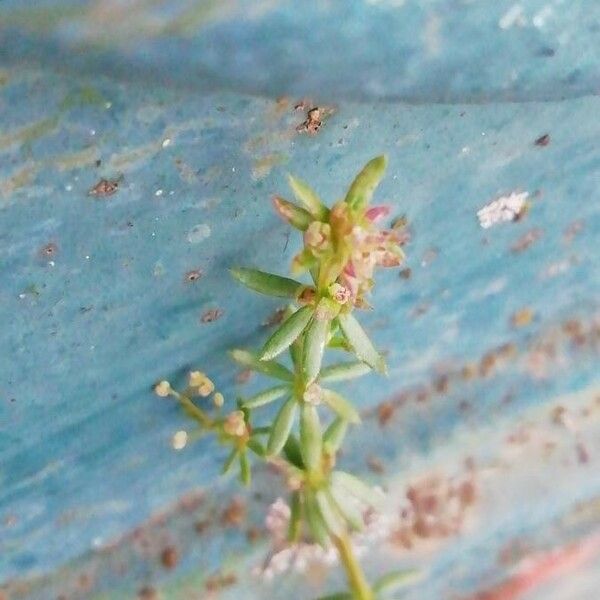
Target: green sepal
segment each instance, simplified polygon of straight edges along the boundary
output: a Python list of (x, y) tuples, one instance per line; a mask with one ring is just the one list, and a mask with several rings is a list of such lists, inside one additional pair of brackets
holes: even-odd
[(287, 393), (290, 393), (290, 385), (280, 385), (260, 392), (250, 397), (241, 404), (241, 409), (254, 409), (265, 405), (279, 399)]
[(303, 360), (304, 376), (307, 383), (314, 381), (318, 376), (321, 366), (324, 349), (328, 334), (330, 322), (326, 320), (320, 320), (315, 318), (306, 330), (303, 343)]

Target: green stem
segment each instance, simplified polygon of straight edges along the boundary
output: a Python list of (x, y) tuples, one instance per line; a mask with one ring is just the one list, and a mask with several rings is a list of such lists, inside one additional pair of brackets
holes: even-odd
[(349, 537), (345, 534), (341, 536), (332, 536), (332, 540), (336, 546), (341, 562), (346, 573), (347, 578), (354, 600), (374, 600), (375, 596), (367, 581), (363, 571), (355, 556)]

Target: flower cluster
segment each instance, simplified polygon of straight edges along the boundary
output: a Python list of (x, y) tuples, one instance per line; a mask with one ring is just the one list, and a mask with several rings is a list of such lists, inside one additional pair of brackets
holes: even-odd
[[(200, 371), (191, 371), (186, 392), (176, 392), (166, 380), (155, 386), (157, 395), (177, 397), (185, 412), (198, 423), (203, 431), (213, 431), (221, 443), (232, 447), (224, 467), (224, 473), (235, 463), (239, 463), (241, 481), (250, 483), (250, 454), (271, 462), (284, 476), (291, 497), (283, 518), (279, 509), (277, 535), (281, 548), (276, 561), (283, 563), (292, 556), (302, 564), (306, 556), (297, 552), (299, 547), (324, 549), (318, 556), (330, 558), (335, 551), (346, 571), (352, 594), (339, 596), (364, 600), (374, 600), (378, 585), (371, 589), (353, 554), (353, 532), (363, 530), (365, 511), (374, 507), (378, 497), (372, 488), (353, 475), (336, 469), (337, 455), (349, 427), (360, 423), (360, 415), (353, 403), (334, 389), (336, 383), (364, 375), (372, 371), (386, 372), (386, 363), (354, 315), (354, 309), (366, 307), (376, 267), (398, 266), (403, 261), (402, 240), (396, 230), (379, 229), (377, 223), (389, 213), (388, 207), (368, 205), (387, 165), (385, 157), (377, 157), (368, 163), (354, 180), (343, 200), (328, 208), (307, 184), (293, 177), (288, 180), (299, 205), (278, 196), (274, 200), (275, 209), (290, 225), (302, 232), (303, 248), (292, 260), (292, 273), (310, 275), (311, 282), (304, 282), (246, 267), (236, 267), (231, 271), (234, 278), (252, 291), (289, 300), (281, 322), (258, 352), (235, 348), (230, 354), (238, 364), (276, 380), (273, 385), (249, 397), (238, 399), (235, 408), (221, 417), (220, 410), (225, 400), (209, 378)], [(327, 348), (336, 348), (350, 353), (351, 359), (323, 366), (323, 357)], [(212, 393), (213, 407), (210, 413), (193, 401), (194, 396), (205, 402)], [(266, 423), (258, 426), (254, 424), (256, 413), (266, 415)], [(176, 446), (183, 449), (189, 437), (180, 435)], [(278, 409), (270, 413), (262, 407), (276, 405)], [(285, 353), (289, 354), (286, 363), (278, 359)]]

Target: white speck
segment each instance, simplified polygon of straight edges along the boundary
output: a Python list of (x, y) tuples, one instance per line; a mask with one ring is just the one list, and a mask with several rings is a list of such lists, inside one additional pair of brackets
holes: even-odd
[(462, 148), (461, 151), (464, 154), (466, 154), (470, 152), (470, 148), (467, 146), (466, 146)]
[(101, 547), (103, 542), (102, 538), (98, 537), (94, 537), (91, 543), (92, 547), (97, 549), (97, 548)]
[(54, 267), (55, 265), (55, 261), (49, 261), (48, 264), (50, 267)]
[(488, 228), (502, 222), (508, 222), (516, 220), (522, 213), (525, 208), (526, 201), (529, 196), (528, 192), (512, 192), (507, 196), (502, 196), (488, 204), (477, 212), (480, 224), (482, 228)]
[(88, 256), (87, 254), (85, 257), (86, 260), (89, 260), (90, 258), (89, 254)]
[(509, 8), (507, 12), (503, 15), (499, 21), (499, 27), (502, 29), (507, 29), (514, 26), (522, 27), (526, 25), (526, 21), (524, 13), (522, 6), (518, 4), (515, 4)]
[(107, 110), (111, 108), (112, 106), (112, 102), (106, 102), (104, 106), (105, 106), (105, 110), (106, 108)]
[(153, 231), (151, 234), (152, 237), (155, 237), (156, 235), (155, 231), (154, 233)]
[(24, 293), (20, 293), (18, 297), (21, 299), (22, 299), (26, 298), (26, 294)]
[(93, 136), (95, 136), (96, 132), (96, 130), (95, 129), (91, 129), (90, 131), (90, 135)]
[(95, 349), (95, 345), (90, 345), (90, 350), (94, 350)]
[(232, 172), (235, 172), (235, 167), (232, 167)]
[(169, 138), (165, 138), (162, 143), (162, 147), (165, 148), (171, 145), (171, 139)]
[(163, 194), (163, 190), (161, 189), (157, 189), (155, 192), (155, 196), (162, 196)]
[(195, 244), (200, 242), (207, 238), (211, 235), (211, 230), (209, 225), (202, 223), (194, 226), (188, 233), (187, 238), (189, 242)]
[(481, 132), (481, 135), (484, 136), (487, 134), (485, 132)]
[(67, 184), (65, 187), (65, 190), (69, 192), (72, 191), (73, 187), (71, 184)]
[(553, 10), (551, 6), (546, 6), (542, 9), (537, 13), (536, 13), (532, 20), (533, 25), (537, 28), (542, 28), (545, 26), (547, 19), (553, 15)]
[(169, 193), (169, 195), (172, 195), (170, 196), (174, 195), (174, 190), (171, 190)]
[(172, 446), (174, 450), (182, 450), (187, 444), (188, 439), (188, 435), (186, 431), (180, 430), (175, 433), (172, 439)]

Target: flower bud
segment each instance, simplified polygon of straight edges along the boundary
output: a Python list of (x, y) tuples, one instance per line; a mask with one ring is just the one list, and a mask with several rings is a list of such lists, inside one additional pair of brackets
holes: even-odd
[(171, 393), (172, 389), (169, 382), (164, 380), (159, 382), (159, 383), (155, 385), (154, 390), (155, 394), (161, 397), (167, 397)]

